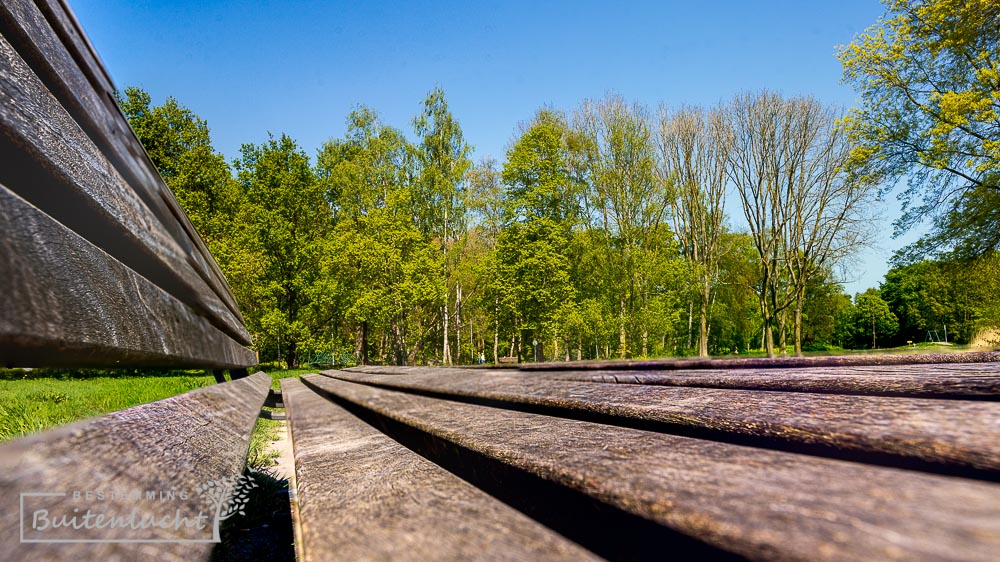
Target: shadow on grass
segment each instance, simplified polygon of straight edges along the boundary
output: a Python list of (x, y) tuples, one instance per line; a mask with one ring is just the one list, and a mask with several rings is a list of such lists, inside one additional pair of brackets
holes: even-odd
[(258, 487), (251, 489), (249, 500), (244, 509), (246, 514), (224, 521), (221, 530), (222, 542), (215, 546), (211, 559), (216, 562), (263, 560), (282, 562), (295, 560), (294, 537), (289, 496), (288, 480), (278, 478), (267, 469), (255, 470), (248, 468), (246, 473), (253, 478)]

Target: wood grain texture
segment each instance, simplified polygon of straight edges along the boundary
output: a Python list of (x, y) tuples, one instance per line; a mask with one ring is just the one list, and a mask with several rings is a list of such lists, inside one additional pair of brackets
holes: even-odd
[[(266, 373), (260, 373), (245, 379), (215, 385), (156, 402), (132, 408), (0, 445), (0, 539), (5, 548), (0, 549), (0, 560), (127, 560), (152, 559), (174, 561), (209, 560), (213, 543), (72, 543), (63, 544), (23, 543), (19, 540), (19, 495), (26, 492), (127, 491), (191, 490), (201, 483), (242, 474), (251, 433), (272, 379)], [(73, 505), (107, 512), (139, 510), (141, 516), (173, 516), (175, 508), (187, 513), (198, 513), (204, 501), (192, 494), (187, 501), (82, 501)], [(204, 530), (184, 529), (177, 532), (158, 530), (160, 538), (204, 538)], [(53, 517), (71, 501), (60, 497), (50, 508)], [(101, 531), (90, 528), (85, 537), (99, 537)]]
[[(634, 370), (585, 370), (521, 371), (525, 376), (534, 379), (667, 386), (800, 392), (810, 393), (999, 401), (1000, 397), (1000, 362), (963, 363), (879, 365), (862, 365), (841, 367), (771, 368), (708, 369)], [(362, 366), (349, 371), (375, 374), (396, 375), (408, 373), (421, 374), (428, 372), (426, 367), (400, 367)], [(517, 372), (510, 369), (478, 366), (469, 366), (436, 371), (442, 374), (476, 373), (489, 376)]]
[[(79, 99), (91, 101), (75, 115), (70, 115), (4, 36), (0, 48), (0, 124), (0, 158), (19, 165), (0, 168), (0, 182), (166, 290), (199, 311), (235, 339), (249, 345), (250, 339), (227, 286), (213, 285), (204, 263), (192, 263), (193, 256), (210, 260), (192, 249), (192, 241), (169, 230), (187, 219), (178, 208), (176, 213), (165, 210), (158, 216), (151, 211), (148, 198), (141, 197), (145, 185), (162, 181), (151, 167), (144, 176), (126, 180), (107, 157), (118, 154), (112, 146), (98, 147), (80, 126), (96, 116), (84, 110), (98, 111), (98, 104), (109, 103), (118, 115), (116, 120), (106, 107), (101, 123), (118, 124), (119, 130), (109, 138), (135, 137), (111, 99), (93, 92), (81, 77), (74, 83), (56, 82)], [(32, 37), (36, 43), (48, 40), (35, 56), (68, 75), (79, 70), (34, 6), (19, 1), (0, 7), (0, 21), (14, 20), (25, 25), (22, 35)], [(149, 158), (144, 153), (117, 159), (126, 164)]]
[(0, 366), (100, 366), (133, 365), (232, 368), (257, 364), (254, 352), (234, 341), (184, 304), (0, 185), (0, 294)]
[(526, 560), (530, 559), (573, 560), (597, 559), (594, 555), (408, 449), (294, 379), (282, 379), (282, 394), (286, 402), (296, 461), (296, 481), (303, 540), (303, 560)]
[(13, 0), (9, 4), (8, 18), (0, 9), (0, 28), (42, 81), (116, 168), (186, 252), (192, 265), (218, 293), (239, 319), (240, 314), (224, 277), (170, 191), (163, 182), (114, 100), (115, 89), (106, 71), (68, 6), (61, 0)]
[(545, 372), (556, 380), (570, 380), (622, 384), (715, 388), (904, 397), (1000, 401), (1000, 363), (974, 363), (967, 364), (823, 367), (788, 369), (702, 369), (686, 371), (571, 371)]
[(326, 371), (327, 375), (348, 381), (460, 399), (533, 406), (548, 411), (601, 415), (607, 423), (657, 422), (657, 426), (640, 425), (669, 432), (700, 434), (706, 430), (719, 438), (764, 440), (767, 445), (796, 451), (807, 445), (810, 452), (852, 458), (851, 454), (876, 454), (881, 461), (910, 467), (913, 461), (925, 461), (927, 469), (975, 469), (979, 476), (1000, 479), (1000, 402), (913, 399), (701, 388), (620, 385), (540, 379), (532, 373), (452, 373), (447, 369), (411, 368), (407, 376), (363, 373), (370, 368), (358, 368), (345, 371)]
[(701, 358), (681, 359), (668, 359), (550, 362), (521, 364), (519, 369), (534, 371), (624, 370), (681, 370), (704, 369), (762, 369), (773, 368), (777, 369), (819, 367), (883, 366), (955, 363), (996, 362), (1000, 361), (1000, 352), (971, 352), (967, 353), (923, 354), (888, 354), (837, 356), (828, 356), (726, 359), (705, 359)]
[(558, 484), (730, 551), (754, 559), (783, 560), (993, 560), (1000, 549), (1000, 485), (853, 463), (475, 405), (386, 390), (317, 375), (302, 377), (306, 385), (428, 434), (450, 446), (499, 461)]

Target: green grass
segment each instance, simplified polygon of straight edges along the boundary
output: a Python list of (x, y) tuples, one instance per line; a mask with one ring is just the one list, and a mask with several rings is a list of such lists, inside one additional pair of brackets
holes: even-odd
[[(257, 470), (262, 470), (277, 464), (278, 452), (271, 448), (271, 443), (278, 439), (280, 430), (285, 422), (258, 418), (253, 432), (247, 458), (247, 466)], [(279, 369), (266, 367), (261, 369), (272, 377), (271, 389), (280, 390), (280, 380), (285, 378), (298, 377), (304, 374), (317, 373), (318, 369)], [(275, 411), (280, 411), (274, 408), (265, 407), (264, 410)]]
[(213, 376), (182, 371), (171, 374), (158, 373), (148, 376), (87, 376), (82, 373), (27, 371), (4, 371), (0, 377), (0, 442), (98, 415), (158, 400), (214, 383)]
[(267, 367), (256, 369), (251, 369), (252, 373), (261, 370), (269, 374), (272, 378), (272, 389), (276, 390), (280, 390), (280, 380), (284, 378), (298, 377), (305, 374), (319, 373), (322, 369), (315, 368), (311, 369), (283, 369)]
[[(9, 440), (83, 419), (162, 399), (215, 383), (214, 378), (204, 371), (168, 371), (131, 369), (119, 371), (95, 370), (42, 370), (0, 369), (0, 442)], [(262, 467), (273, 466), (277, 453), (268, 453), (270, 443), (277, 435), (281, 422), (260, 419), (251, 446), (250, 460)], [(272, 388), (279, 389), (280, 379), (315, 372), (316, 368), (291, 370), (265, 369), (273, 379)]]

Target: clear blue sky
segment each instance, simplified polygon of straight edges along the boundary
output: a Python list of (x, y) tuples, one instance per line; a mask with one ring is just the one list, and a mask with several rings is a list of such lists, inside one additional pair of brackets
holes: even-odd
[[(397, 4), (373, 1), (337, 2), (259, 2), (70, 0), (71, 5), (119, 89), (134, 84), (149, 91), (157, 105), (171, 95), (208, 121), (216, 148), (232, 159), (242, 143), (261, 143), (269, 132), (290, 134), (313, 156), (324, 140), (344, 134), (346, 113), (360, 103), (378, 110), (384, 121), (412, 135), (411, 120), (428, 90), (440, 84), (477, 157), (492, 156), (501, 161), (517, 124), (546, 104), (569, 111), (585, 98), (598, 98), (610, 91), (653, 106), (660, 102), (712, 105), (742, 90), (766, 87), (788, 95), (810, 94), (830, 104), (853, 106), (857, 95), (840, 81), (841, 68), (834, 49), (874, 23), (883, 10), (877, 0), (656, 1), (618, 6), (611, 2), (445, 2)], [(892, 241), (889, 220), (898, 214), (898, 204), (887, 201), (885, 225), (871, 225), (881, 233), (880, 246), (864, 254), (845, 288), (852, 293), (880, 283), (890, 252), (914, 237)], [(731, 223), (738, 227), (744, 221), (731, 204)]]

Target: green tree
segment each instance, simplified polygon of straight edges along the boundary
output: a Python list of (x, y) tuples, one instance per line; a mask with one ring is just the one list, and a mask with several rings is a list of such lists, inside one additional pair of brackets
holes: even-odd
[(951, 251), (966, 257), (997, 249), (1000, 239), (1000, 65), (1000, 5), (994, 0), (884, 0), (888, 11), (878, 23), (839, 51), (845, 81), (855, 86), (861, 97), (861, 106), (848, 116), (845, 123), (856, 146), (851, 159), (857, 173), (891, 186), (906, 177), (908, 186), (901, 194), (906, 210), (896, 224), (897, 234), (928, 217), (934, 217), (932, 232), (902, 254), (905, 262), (919, 261), (930, 253)]
[(467, 212), (464, 195), (464, 181), (472, 163), (469, 158), (472, 148), (465, 142), (461, 127), (450, 111), (443, 90), (435, 88), (425, 98), (422, 111), (414, 120), (415, 131), (420, 140), (416, 150), (419, 166), (418, 188), (413, 196), (418, 226), (425, 235), (437, 238), (443, 258), (443, 271), (446, 287), (446, 294), (442, 308), (442, 359), (446, 365), (453, 361), (449, 341), (450, 302), (454, 287), (451, 281), (452, 261), (447, 254), (454, 241), (466, 231)]
[(858, 334), (870, 334), (872, 339), (872, 349), (877, 348), (877, 337), (889, 337), (895, 334), (899, 326), (897, 318), (891, 311), (888, 305), (881, 297), (877, 289), (872, 288), (856, 295), (855, 300), (855, 322)]
[(243, 144), (240, 157), (235, 163), (238, 180), (245, 197), (236, 222), (240, 225), (239, 252), (232, 268), (233, 276), (244, 290), (241, 303), (245, 317), (263, 358), (278, 356), (290, 366), (296, 366), (302, 353), (327, 347), (330, 341), (329, 312), (321, 309), (326, 283), (334, 281), (322, 273), (321, 264), (328, 247), (328, 235), (331, 225), (331, 215), (322, 184), (317, 181), (307, 156), (289, 136), (282, 135), (259, 145)]
[(654, 281), (660, 274), (655, 269), (668, 263), (656, 258), (671, 250), (673, 236), (666, 224), (668, 209), (667, 186), (656, 173), (656, 154), (649, 111), (641, 105), (629, 105), (619, 96), (613, 95), (595, 102), (585, 101), (574, 118), (587, 184), (584, 194), (586, 227), (604, 234), (597, 248), (604, 250), (593, 273), (604, 277), (604, 298), (608, 299), (608, 313), (618, 317), (618, 356), (647, 355), (649, 351), (650, 327), (639, 319), (650, 318), (652, 299), (659, 291)]
[(972, 338), (980, 325), (981, 303), (994, 302), (996, 293), (989, 290), (997, 285), (990, 281), (988, 276), (979, 275), (979, 263), (985, 263), (987, 257), (974, 260), (939, 261), (928, 260), (904, 266), (893, 267), (886, 275), (881, 291), (883, 297), (900, 320), (898, 342), (913, 341), (923, 341), (936, 333), (938, 338), (943, 340), (947, 332), (949, 341), (966, 342)]
[(421, 335), (426, 333), (443, 297), (442, 259), (428, 239), (417, 228), (411, 211), (415, 174), (413, 148), (399, 130), (382, 124), (374, 111), (361, 106), (348, 116), (346, 137), (326, 142), (319, 151), (316, 170), (334, 214), (335, 226), (328, 261), (331, 275), (338, 279), (338, 288), (343, 292), (342, 319), (351, 326), (356, 354), (362, 364), (368, 364), (372, 347), (377, 360), (401, 365), (413, 362), (424, 347)]
[(708, 331), (712, 291), (719, 274), (718, 261), (724, 250), (720, 245), (725, 217), (726, 167), (730, 137), (726, 132), (720, 112), (708, 112), (700, 108), (683, 107), (672, 113), (660, 107), (658, 144), (661, 180), (670, 187), (671, 215), (682, 252), (695, 268), (698, 279), (697, 297), (699, 306), (698, 355), (706, 358), (709, 352)]
[(803, 322), (802, 344), (804, 348), (823, 350), (829, 345), (843, 346), (838, 342), (837, 335), (838, 321), (844, 317), (844, 312), (853, 308), (850, 296), (844, 293), (840, 285), (835, 282), (831, 271), (826, 271), (812, 278), (806, 287), (802, 312)]
[(539, 340), (544, 358), (547, 341), (553, 341), (552, 354), (557, 355), (559, 318), (562, 309), (574, 300), (568, 255), (572, 228), (579, 218), (578, 189), (569, 168), (567, 138), (570, 133), (567, 122), (561, 114), (548, 110), (541, 110), (508, 151), (501, 178), (505, 187), (503, 218), (504, 228), (498, 237), (497, 254), (500, 281), (508, 285), (518, 332), (524, 332), (523, 340)]

